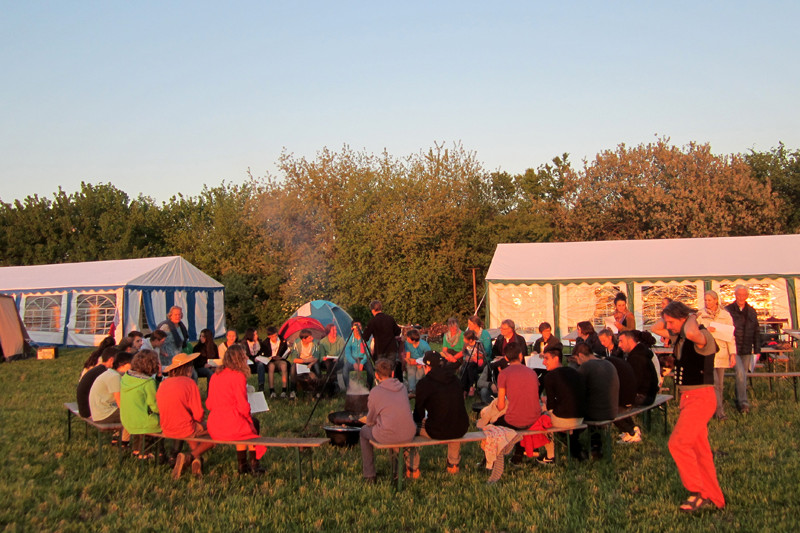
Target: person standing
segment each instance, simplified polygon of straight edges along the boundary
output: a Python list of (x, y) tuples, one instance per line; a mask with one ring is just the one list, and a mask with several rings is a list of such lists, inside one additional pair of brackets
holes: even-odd
[(652, 328), (656, 334), (669, 333), (674, 347), (676, 387), (680, 398), (678, 419), (668, 442), (668, 447), (678, 469), (683, 485), (690, 493), (688, 497), (679, 507), (681, 511), (691, 513), (713, 504), (718, 508), (725, 507), (725, 499), (718, 482), (713, 456), (708, 437), (708, 423), (716, 410), (716, 397), (714, 389), (713, 356), (718, 348), (708, 329), (698, 323), (692, 309), (679, 302), (672, 302), (661, 311), (662, 318)]
[(734, 292), (736, 300), (725, 308), (731, 315), (735, 329), (736, 356), (735, 361), (736, 401), (738, 410), (742, 413), (748, 413), (750, 408), (747, 396), (747, 373), (751, 371), (753, 365), (754, 357), (758, 358), (761, 347), (760, 329), (755, 309), (747, 301), (749, 294), (748, 288), (743, 285), (737, 285)]
[(363, 332), (362, 336), (365, 342), (369, 342), (370, 338), (374, 339), (373, 361), (376, 361), (381, 358), (387, 358), (393, 365), (397, 362), (398, 348), (396, 337), (401, 334), (401, 330), (395, 321), (394, 318), (382, 311), (382, 303), (377, 300), (373, 300), (370, 304), (370, 310), (373, 316), (368, 323)]
[(162, 366), (169, 366), (173, 357), (186, 349), (188, 342), (188, 330), (182, 321), (183, 315), (183, 311), (181, 307), (177, 306), (172, 306), (169, 311), (167, 320), (160, 323), (156, 328), (163, 331), (168, 335), (162, 347), (160, 355), (160, 361)]
[(613, 315), (615, 326), (619, 332), (624, 331), (633, 330), (635, 327), (635, 318), (632, 312), (627, 307), (627, 297), (624, 293), (620, 292), (615, 296), (614, 301), (615, 311)]
[[(735, 341), (729, 342), (716, 339), (719, 350), (714, 358), (714, 384), (717, 400), (717, 406), (715, 414), (715, 418), (719, 420), (725, 420), (723, 390), (724, 392), (724, 376), (726, 369), (735, 367), (737, 354)], [(697, 322), (706, 327), (713, 335), (715, 328), (711, 326), (711, 322), (733, 326), (733, 320), (729, 312), (720, 306), (718, 294), (710, 290), (705, 292), (704, 301), (706, 307), (697, 314)]]

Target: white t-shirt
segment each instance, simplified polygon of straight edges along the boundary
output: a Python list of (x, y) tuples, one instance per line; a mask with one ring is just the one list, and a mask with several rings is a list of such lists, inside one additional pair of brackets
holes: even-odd
[(118, 408), (114, 395), (114, 393), (120, 393), (120, 387), (121, 377), (120, 373), (113, 369), (108, 369), (95, 380), (90, 390), (89, 397), (89, 404), (92, 419), (96, 421), (104, 420), (113, 414)]

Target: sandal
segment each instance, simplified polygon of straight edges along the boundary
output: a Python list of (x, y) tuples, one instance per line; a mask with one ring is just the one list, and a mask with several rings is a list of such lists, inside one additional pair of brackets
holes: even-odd
[(687, 499), (679, 506), (679, 510), (686, 513), (695, 513), (712, 504), (710, 500), (705, 498), (701, 497), (699, 493), (691, 493)]

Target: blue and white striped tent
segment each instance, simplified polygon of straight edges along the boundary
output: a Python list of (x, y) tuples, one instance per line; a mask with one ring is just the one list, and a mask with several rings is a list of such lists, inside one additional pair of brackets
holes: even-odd
[(201, 329), (209, 328), (218, 336), (225, 334), (224, 301), (224, 286), (179, 256), (11, 267), (0, 267), (0, 293), (14, 297), (17, 308), (30, 337), (37, 344), (69, 346), (90, 346), (98, 344), (114, 326), (117, 340), (133, 330), (154, 329), (159, 322), (164, 321), (171, 306), (180, 306), (184, 311), (184, 322), (188, 328), (190, 339), (196, 339)]

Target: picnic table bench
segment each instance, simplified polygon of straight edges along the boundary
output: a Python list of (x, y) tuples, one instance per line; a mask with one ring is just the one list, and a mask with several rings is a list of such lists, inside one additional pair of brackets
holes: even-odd
[(163, 440), (175, 440), (190, 441), (202, 443), (212, 443), (216, 445), (247, 446), (263, 446), (269, 448), (291, 448), (295, 450), (296, 467), (298, 486), (302, 485), (303, 480), (302, 457), (306, 456), (310, 471), (310, 476), (313, 476), (313, 462), (311, 454), (314, 448), (318, 448), (329, 442), (329, 438), (311, 437), (313, 438), (273, 437), (259, 437), (250, 439), (238, 440), (215, 440), (209, 436), (193, 437), (178, 439), (167, 437), (160, 433), (148, 434), (148, 436), (160, 439), (158, 442), (163, 442)]
[(616, 422), (641, 414), (645, 415), (645, 426), (649, 432), (651, 425), (650, 412), (654, 409), (662, 411), (664, 423), (663, 429), (666, 436), (668, 429), (668, 402), (673, 399), (673, 395), (659, 394), (652, 404), (641, 406), (632, 407), (627, 409), (621, 410), (615, 418), (610, 420), (593, 421), (585, 420), (587, 427), (603, 430), (604, 436), (604, 455), (607, 461), (611, 461), (611, 434), (610, 427)]
[[(477, 431), (469, 432), (459, 438), (442, 440), (419, 436), (415, 436), (411, 441), (391, 444), (380, 443), (372, 439), (369, 441), (375, 449), (398, 449), (396, 464), (393, 464), (393, 469), (397, 476), (397, 486), (398, 490), (402, 490), (403, 474), (403, 452), (405, 448), (417, 448), (427, 446), (445, 445), (453, 443), (465, 443), (483, 441), (487, 437), (481, 429)], [(581, 424), (576, 426), (566, 427), (552, 427), (545, 430), (515, 430), (518, 434), (523, 436), (532, 435), (544, 435), (571, 434), (574, 430), (586, 429), (586, 424)], [(567, 453), (567, 457), (569, 457), (569, 439), (566, 439)]]
[(98, 448), (97, 452), (98, 460), (102, 465), (103, 461), (103, 453), (104, 435), (108, 434), (112, 434), (123, 429), (121, 423), (100, 423), (96, 422), (89, 417), (80, 416), (77, 402), (68, 402), (63, 404), (67, 412), (67, 441), (71, 440), (72, 430), (72, 420), (74, 416), (86, 424), (85, 428), (87, 432), (89, 427), (93, 428), (97, 431), (98, 443)]
[[(791, 378), (792, 382), (793, 390), (796, 403), (798, 402), (798, 396), (797, 385), (798, 377), (800, 377), (800, 372), (749, 372), (745, 374), (749, 382), (753, 378), (770, 378), (770, 390), (772, 391), (772, 378), (783, 379), (787, 379)], [(725, 377), (735, 377), (735, 373), (726, 373)]]

